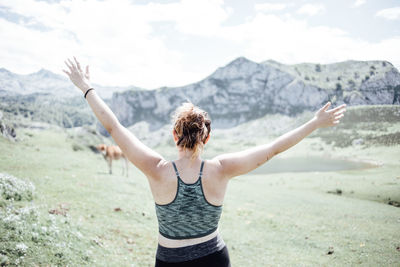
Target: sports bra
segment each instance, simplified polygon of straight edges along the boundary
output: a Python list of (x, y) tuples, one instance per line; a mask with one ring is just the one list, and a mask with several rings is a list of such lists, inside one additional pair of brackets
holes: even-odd
[(159, 229), (159, 233), (163, 236), (172, 239), (182, 239), (195, 238), (205, 236), (213, 232), (217, 229), (222, 210), (222, 205), (217, 206), (210, 203), (205, 199), (202, 183), (202, 173), (204, 165), (204, 161), (202, 161), (199, 176), (196, 182), (191, 184), (185, 183), (180, 177), (175, 163), (172, 161), (173, 166), (177, 177), (177, 191), (174, 200), (167, 204), (162, 205), (155, 203), (156, 214), (158, 219)]

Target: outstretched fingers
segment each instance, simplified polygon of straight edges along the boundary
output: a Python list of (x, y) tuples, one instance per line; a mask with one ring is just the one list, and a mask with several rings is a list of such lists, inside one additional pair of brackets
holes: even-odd
[(77, 60), (75, 56), (73, 57), (76, 64), (77, 68), (81, 73), (82, 71), (80, 64)]
[(71, 73), (73, 70), (72, 66), (66, 61), (64, 61), (64, 62), (69, 69)]
[(340, 114), (335, 116), (334, 119), (337, 120), (338, 120), (344, 116), (344, 114), (342, 113)]
[(343, 104), (339, 106), (328, 111), (328, 112), (333, 113), (334, 113), (346, 107), (346, 104)]
[(328, 102), (320, 109), (326, 111), (329, 107), (331, 104), (330, 100), (329, 102)]
[(69, 76), (71, 75), (71, 73), (63, 69), (61, 70)]
[(342, 114), (347, 111), (346, 110), (345, 108), (342, 109), (333, 113), (335, 116)]
[(70, 64), (75, 71), (77, 68), (73, 61), (68, 58), (69, 59), (67, 59)]
[(336, 125), (341, 122), (340, 121), (340, 120), (343, 116), (344, 118), (343, 109), (341, 112), (333, 113), (329, 113), (330, 115), (330, 117), (332, 125)]

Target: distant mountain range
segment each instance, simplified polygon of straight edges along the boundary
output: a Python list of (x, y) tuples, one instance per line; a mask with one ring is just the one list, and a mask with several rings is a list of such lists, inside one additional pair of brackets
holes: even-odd
[[(141, 121), (148, 121), (152, 129), (157, 129), (169, 123), (172, 112), (184, 101), (188, 100), (208, 111), (213, 121), (213, 125), (220, 128), (227, 128), (274, 113), (293, 115), (306, 110), (314, 110), (329, 100), (336, 104), (345, 103), (349, 105), (400, 104), (400, 72), (388, 61), (348, 61), (324, 65), (309, 63), (287, 65), (271, 60), (257, 63), (241, 57), (220, 68), (199, 82), (180, 87), (164, 87), (152, 90), (147, 90), (132, 86), (128, 87), (106, 87), (94, 85), (100, 94), (111, 107), (123, 125), (130, 126)], [(35, 73), (24, 75), (15, 74), (1, 67), (0, 72), (0, 100), (4, 103), (0, 107), (4, 112), (4, 104), (12, 98), (12, 105), (17, 105), (23, 98), (25, 102), (36, 101), (29, 113), (41, 108), (40, 100), (45, 94), (47, 101), (64, 101), (62, 106), (67, 109), (70, 104), (80, 108), (76, 112), (68, 112), (75, 115), (74, 119), (69, 118), (57, 119), (65, 127), (79, 126), (90, 122), (81, 118), (91, 110), (81, 108), (85, 104), (80, 93), (67, 78), (43, 69)], [(45, 109), (51, 113), (51, 105), (47, 105)], [(15, 108), (8, 112), (15, 112)], [(70, 100), (76, 98), (81, 100)]]
[[(22, 75), (13, 73), (4, 68), (0, 68), (0, 95), (6, 95), (15, 94), (26, 95), (34, 93), (40, 93), (54, 95), (60, 97), (74, 97), (82, 94), (79, 89), (75, 87), (66, 75), (59, 75), (45, 69), (41, 69), (38, 71), (30, 74)], [(97, 84), (94, 84), (99, 95), (103, 98), (109, 99), (114, 92), (121, 91), (141, 89), (133, 86), (123, 87), (102, 86)]]

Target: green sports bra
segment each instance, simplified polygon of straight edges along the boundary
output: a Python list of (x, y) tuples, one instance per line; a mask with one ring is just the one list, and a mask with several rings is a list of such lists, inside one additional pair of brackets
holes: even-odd
[(162, 205), (155, 203), (156, 214), (158, 219), (159, 229), (160, 234), (171, 239), (182, 239), (195, 238), (205, 236), (213, 232), (217, 229), (222, 210), (222, 205), (218, 206), (212, 204), (207, 201), (204, 195), (202, 184), (202, 174), (204, 163), (204, 161), (202, 161), (198, 179), (195, 183), (189, 184), (185, 183), (180, 177), (176, 166), (174, 162), (172, 162), (178, 180), (177, 187), (177, 191), (174, 200), (167, 204)]

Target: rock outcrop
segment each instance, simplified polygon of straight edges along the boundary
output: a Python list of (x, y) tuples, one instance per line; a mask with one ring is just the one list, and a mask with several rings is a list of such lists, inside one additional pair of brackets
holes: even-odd
[(0, 134), (4, 137), (14, 142), (17, 135), (15, 130), (13, 126), (11, 126), (4, 121), (3, 119), (3, 115), (1, 111), (0, 112)]

